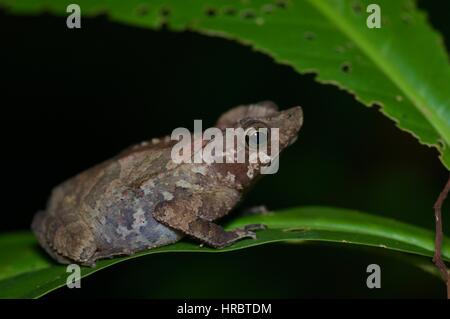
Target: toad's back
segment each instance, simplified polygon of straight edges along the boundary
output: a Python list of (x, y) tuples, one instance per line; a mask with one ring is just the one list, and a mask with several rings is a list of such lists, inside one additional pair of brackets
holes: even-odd
[(181, 233), (159, 223), (153, 218), (152, 213), (157, 205), (170, 197), (173, 191), (173, 174), (179, 175), (178, 168), (174, 165), (170, 166), (170, 145), (153, 146), (142, 146), (124, 152), (117, 157), (96, 166), (70, 179), (56, 187), (53, 191), (46, 210), (37, 213), (31, 225), (41, 245), (55, 258), (60, 262), (69, 263), (73, 261), (92, 265), (96, 259), (121, 254), (130, 254), (134, 252), (175, 242), (182, 237)]

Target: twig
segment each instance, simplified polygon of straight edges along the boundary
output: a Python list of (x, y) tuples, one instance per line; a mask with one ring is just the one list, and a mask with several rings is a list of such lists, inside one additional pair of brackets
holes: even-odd
[(450, 190), (450, 177), (444, 188), (440, 194), (434, 206), (435, 214), (436, 229), (435, 242), (435, 253), (433, 259), (433, 261), (439, 270), (443, 279), (446, 283), (447, 287), (447, 298), (450, 299), (450, 280), (448, 271), (446, 266), (442, 258), (442, 243), (443, 239), (442, 220), (442, 213), (441, 209), (444, 202)]

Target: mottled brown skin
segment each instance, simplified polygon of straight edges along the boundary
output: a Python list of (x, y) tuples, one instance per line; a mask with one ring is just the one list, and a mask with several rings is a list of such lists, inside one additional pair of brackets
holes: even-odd
[[(145, 142), (130, 148), (115, 157), (85, 171), (54, 188), (45, 211), (38, 212), (33, 219), (32, 228), (42, 246), (53, 258), (62, 263), (76, 263), (93, 266), (96, 260), (117, 255), (128, 255), (139, 251), (173, 243), (188, 235), (212, 247), (224, 247), (242, 238), (256, 238), (254, 230), (262, 229), (264, 225), (251, 225), (230, 231), (226, 231), (214, 221), (227, 214), (241, 199), (244, 192), (259, 176), (260, 165), (247, 163), (222, 163), (202, 164), (186, 163), (176, 164), (171, 159), (171, 149), (176, 142), (168, 137)], [(270, 127), (278, 127), (280, 131), (280, 152), (295, 140), (303, 120), (302, 109), (298, 107), (279, 112), (272, 102), (262, 102), (254, 105), (236, 107), (223, 115), (215, 126), (222, 129), (229, 127), (245, 127), (248, 123), (261, 122)]]

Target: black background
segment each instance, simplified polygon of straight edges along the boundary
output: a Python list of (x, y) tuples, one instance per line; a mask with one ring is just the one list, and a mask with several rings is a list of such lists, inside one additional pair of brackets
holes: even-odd
[[(270, 99), (285, 108), (301, 104), (305, 113), (305, 124), (298, 141), (282, 157), (279, 174), (264, 178), (249, 195), (242, 206), (247, 207), (263, 204), (274, 209), (303, 205), (326, 205), (358, 209), (377, 215), (390, 217), (431, 229), (434, 225), (432, 206), (448, 175), (438, 159), (436, 151), (420, 144), (408, 134), (401, 131), (375, 109), (362, 106), (348, 94), (330, 85), (320, 85), (313, 81), (315, 75), (298, 75), (288, 66), (276, 64), (271, 58), (236, 43), (187, 32), (152, 31), (109, 22), (106, 17), (83, 19), (82, 30), (68, 30), (64, 19), (45, 15), (37, 17), (15, 17), (0, 11), (0, 92), (2, 197), (0, 232), (28, 229), (33, 214), (44, 207), (51, 188), (67, 178), (114, 155), (131, 144), (170, 133), (175, 127), (193, 127), (193, 119), (202, 119), (211, 126), (220, 114), (234, 105)], [(409, 257), (377, 249), (330, 244), (305, 244), (301, 245), (272, 245), (232, 253), (208, 255), (183, 254), (147, 257), (116, 266), (84, 280), (82, 289), (77, 291), (61, 290), (47, 297), (99, 296), (130, 297), (420, 297), (443, 297), (445, 286), (435, 277), (419, 270), (406, 261)], [(419, 6), (428, 12), (431, 24), (443, 34), (447, 47), (450, 36), (448, 2), (436, 1), (419, 1)], [(371, 263), (381, 264), (383, 271), (383, 288), (374, 292), (365, 287), (365, 267)], [(450, 216), (445, 224), (450, 229)]]

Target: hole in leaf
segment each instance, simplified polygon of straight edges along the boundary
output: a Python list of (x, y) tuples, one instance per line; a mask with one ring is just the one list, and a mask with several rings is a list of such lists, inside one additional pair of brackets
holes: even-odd
[(210, 16), (208, 17), (213, 17), (217, 15), (217, 10), (214, 8), (207, 8), (205, 11), (205, 15)]
[(136, 8), (136, 11), (139, 16), (140, 15), (147, 15), (149, 12), (149, 6), (146, 4), (142, 4), (140, 5)]
[(254, 10), (250, 9), (247, 9), (242, 11), (242, 17), (246, 19), (250, 19), (255, 18), (256, 15), (255, 14)]
[(166, 8), (162, 8), (160, 11), (160, 15), (163, 17), (167, 17), (170, 16), (170, 9)]
[(356, 1), (352, 3), (352, 9), (355, 14), (361, 14), (362, 10), (362, 5), (358, 0), (356, 3)]
[(378, 102), (372, 102), (371, 107), (375, 108), (377, 111), (380, 111), (382, 107), (382, 104)]
[(305, 31), (304, 38), (309, 41), (313, 41), (314, 40), (316, 36), (315, 37), (315, 33), (307, 31), (306, 33)]
[(351, 71), (351, 64), (348, 62), (346, 62), (342, 64), (341, 67), (341, 71), (345, 73), (350, 73)]
[(230, 8), (225, 8), (224, 11), (225, 14), (231, 16), (232, 16), (236, 15), (237, 11), (235, 8), (234, 8), (228, 7)]
[(275, 3), (277, 7), (282, 8), (283, 8), (283, 9), (287, 7), (287, 3), (288, 4), (286, 0), (277, 0)]
[(395, 99), (397, 100), (395, 101), (402, 102), (403, 100), (403, 96), (401, 95), (396, 95)]
[(166, 8), (163, 7), (159, 12), (160, 17), (161, 15), (160, 23), (163, 30), (167, 29), (168, 28), (168, 24), (170, 13), (170, 9)]
[(442, 139), (438, 139), (437, 142), (438, 148), (442, 150), (446, 149), (445, 148), (445, 144), (443, 140)]

